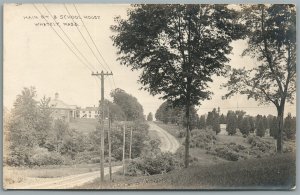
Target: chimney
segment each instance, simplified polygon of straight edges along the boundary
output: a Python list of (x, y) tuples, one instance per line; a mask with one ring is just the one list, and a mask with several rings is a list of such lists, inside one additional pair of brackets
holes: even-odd
[(56, 101), (59, 97), (59, 95), (56, 91), (55, 95), (55, 99)]

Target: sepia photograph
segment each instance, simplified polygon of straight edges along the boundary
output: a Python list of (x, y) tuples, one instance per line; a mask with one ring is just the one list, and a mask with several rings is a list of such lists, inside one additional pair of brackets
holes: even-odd
[(97, 4), (41, 4), (7, 4), (3, 5), (3, 184), (3, 190), (203, 190), (281, 190), (292, 191), (296, 189), (296, 6), (292, 4)]

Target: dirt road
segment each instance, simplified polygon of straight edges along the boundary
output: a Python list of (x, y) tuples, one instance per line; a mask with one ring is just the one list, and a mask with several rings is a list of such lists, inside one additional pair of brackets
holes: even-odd
[(162, 152), (168, 152), (175, 153), (178, 148), (179, 148), (180, 144), (176, 139), (176, 138), (163, 129), (161, 128), (153, 122), (149, 122), (149, 131), (155, 131), (161, 142), (160, 148)]
[[(90, 172), (82, 174), (73, 175), (64, 177), (56, 178), (29, 178), (24, 182), (16, 184), (7, 185), (5, 188), (10, 189), (68, 189), (76, 187), (88, 182), (92, 181), (97, 178), (99, 177), (100, 173), (99, 171), (93, 171), (95, 172)], [(116, 166), (112, 167), (112, 172), (115, 172), (122, 168), (122, 166)], [(104, 170), (104, 174), (107, 175), (109, 170), (108, 171), (108, 167), (107, 166)]]

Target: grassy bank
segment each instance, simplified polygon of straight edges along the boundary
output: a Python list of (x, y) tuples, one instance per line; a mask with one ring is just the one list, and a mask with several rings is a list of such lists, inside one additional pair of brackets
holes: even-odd
[(295, 154), (293, 153), (287, 153), (285, 154), (278, 154), (273, 156), (256, 159), (243, 160), (235, 162), (226, 162), (210, 165), (199, 165), (187, 168), (187, 169), (176, 170), (164, 175), (160, 175), (136, 177), (124, 177), (117, 174), (113, 176), (115, 181), (111, 183), (107, 182), (99, 186), (99, 179), (79, 187), (82, 189), (287, 189), (291, 189), (295, 184), (296, 173)]

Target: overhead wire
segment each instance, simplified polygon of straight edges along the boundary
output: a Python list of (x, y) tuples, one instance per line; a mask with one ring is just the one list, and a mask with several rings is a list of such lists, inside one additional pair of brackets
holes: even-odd
[[(93, 50), (86, 39), (77, 25), (75, 25), (78, 31), (85, 42), (86, 44), (89, 48), (93, 55), (96, 59), (98, 62), (101, 67), (102, 65), (102, 69), (103, 67), (106, 72), (107, 70), (104, 66), (100, 61), (99, 58), (98, 58)], [(64, 6), (67, 12), (74, 23), (75, 23), (73, 16), (72, 18), (70, 13), (69, 10), (65, 4), (64, 5)], [(82, 21), (81, 17), (82, 16), (78, 15), (81, 20)]]
[[(77, 8), (75, 4), (73, 4), (74, 7), (83, 25), (83, 26), (85, 29), (94, 46), (96, 49), (96, 50), (103, 61), (105, 65), (106, 65), (109, 70), (109, 71), (113, 72), (112, 71), (108, 64), (104, 58), (95, 42), (86, 26)], [(115, 80), (114, 79), (114, 75), (112, 75), (112, 77), (114, 88), (116, 88)]]
[(95, 42), (86, 26), (77, 8), (75, 4), (73, 4), (74, 7), (82, 23), (84, 28), (85, 28), (86, 31), (89, 36), (89, 37), (91, 40), (98, 53), (102, 59), (105, 65), (107, 66), (108, 70), (112, 72), (112, 71), (102, 55)]
[[(87, 59), (77, 47), (71, 39), (59, 24), (58, 26), (70, 42), (73, 46), (78, 52), (86, 61), (87, 63), (88, 61), (88, 64), (96, 70), (94, 67)], [(55, 22), (56, 23), (57, 23), (56, 19), (55, 19), (48, 9), (45, 5), (46, 4), (42, 4), (43, 6)]]
[[(63, 42), (68, 48), (77, 58), (82, 64), (92, 72), (93, 72), (93, 68), (94, 70), (93, 66), (92, 69), (87, 63), (82, 60), (70, 46), (62, 37), (55, 29), (51, 24), (50, 26), (52, 29), (56, 34)], [(41, 16), (43, 16), (43, 15), (39, 9), (35, 4), (33, 4), (34, 8), (38, 11)], [(45, 17), (41, 17), (47, 22), (45, 23), (50, 23)]]

